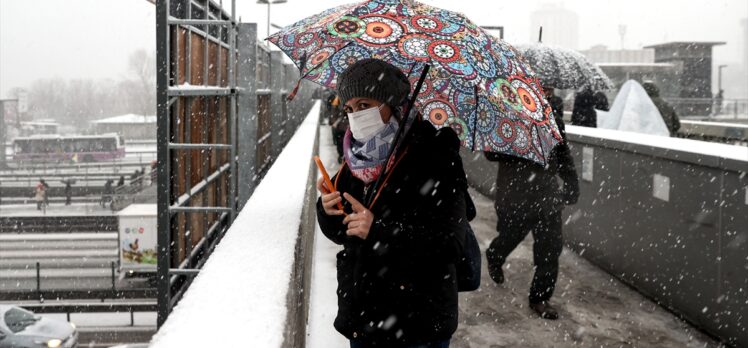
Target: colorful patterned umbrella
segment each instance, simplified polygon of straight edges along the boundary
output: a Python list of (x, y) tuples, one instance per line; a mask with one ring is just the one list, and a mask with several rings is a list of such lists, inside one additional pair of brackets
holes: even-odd
[(509, 154), (544, 164), (554, 146), (562, 140), (550, 108), (543, 96), (538, 79), (514, 48), (487, 33), (462, 15), (409, 0), (371, 0), (354, 4), (339, 6), (293, 24), (268, 38), (291, 58), (299, 68), (302, 77), (330, 88), (336, 88), (336, 76), (357, 60), (368, 58), (382, 59), (400, 68), (409, 76), (414, 87), (426, 63), (431, 67), (416, 103), (423, 116), (438, 128), (447, 126), (453, 128), (459, 136), (463, 146), (471, 149)]

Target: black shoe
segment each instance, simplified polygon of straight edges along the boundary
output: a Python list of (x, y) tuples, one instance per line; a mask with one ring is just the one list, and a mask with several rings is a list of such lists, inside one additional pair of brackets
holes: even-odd
[(489, 274), (492, 280), (498, 284), (503, 284), (505, 281), (505, 279), (502, 268), (501, 266), (493, 266), (489, 264), (488, 266)]
[(530, 308), (542, 318), (550, 320), (554, 320), (558, 319), (559, 315), (557, 310), (546, 301), (536, 303), (530, 303)]

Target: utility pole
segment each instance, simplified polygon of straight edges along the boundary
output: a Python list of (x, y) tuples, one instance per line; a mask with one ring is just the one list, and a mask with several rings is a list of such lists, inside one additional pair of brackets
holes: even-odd
[(724, 65), (718, 65), (718, 94), (721, 90), (722, 91), (722, 69), (728, 66), (726, 65), (722, 64)]
[(621, 50), (624, 50), (625, 48), (625, 37), (627, 30), (627, 26), (623, 24), (620, 24), (618, 28), (620, 38), (621, 46)]
[(270, 37), (271, 18), (271, 14), (270, 9), (271, 11), (271, 4), (280, 4), (285, 3), (288, 1), (286, 0), (272, 0), (274, 1), (266, 0), (257, 0), (257, 4), (267, 4), (267, 26), (266, 37)]

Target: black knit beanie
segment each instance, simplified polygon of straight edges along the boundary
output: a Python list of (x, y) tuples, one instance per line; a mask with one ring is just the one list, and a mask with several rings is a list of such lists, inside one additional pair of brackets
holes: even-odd
[(337, 92), (342, 105), (352, 98), (371, 98), (391, 106), (399, 106), (403, 102), (410, 92), (410, 84), (404, 73), (396, 67), (384, 61), (377, 59), (364, 59), (358, 61), (350, 66), (338, 76), (337, 85)]

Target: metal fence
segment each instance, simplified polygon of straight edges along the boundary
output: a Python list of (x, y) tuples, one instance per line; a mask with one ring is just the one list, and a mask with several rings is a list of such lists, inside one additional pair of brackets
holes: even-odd
[(281, 56), (258, 41), (256, 24), (238, 22), (235, 18), (235, 1), (231, 0), (229, 12), (213, 0), (157, 0), (158, 130), (158, 325), (162, 325), (171, 310), (181, 298), (254, 189), (300, 122), (312, 104), (310, 96), (314, 88), (306, 82), (293, 102), (288, 103), (283, 97), (288, 86), (296, 82), (298, 74), (294, 67), (284, 64)]
[(675, 109), (679, 116), (699, 116), (702, 118), (718, 120), (741, 119), (748, 119), (748, 99), (728, 99), (706, 98), (665, 98)]

